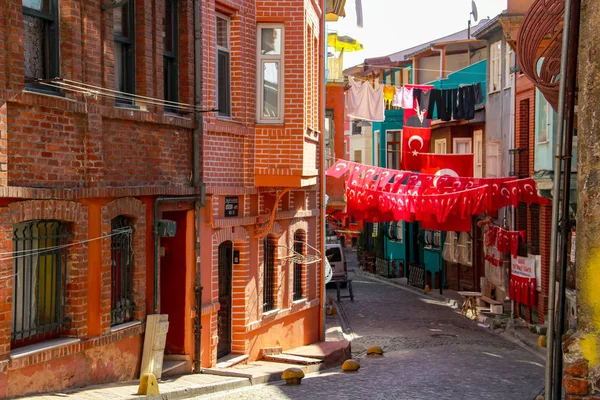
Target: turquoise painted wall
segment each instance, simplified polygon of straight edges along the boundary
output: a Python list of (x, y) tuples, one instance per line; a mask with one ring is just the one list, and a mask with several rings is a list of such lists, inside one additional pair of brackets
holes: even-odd
[[(460, 85), (466, 85), (478, 83), (481, 83), (483, 100), (482, 104), (486, 102), (487, 82), (486, 78), (487, 74), (487, 60), (483, 60), (478, 62), (457, 71), (450, 73), (446, 78), (427, 83), (428, 85), (432, 85), (437, 89), (443, 89), (456, 88)], [(434, 112), (434, 119), (437, 118), (437, 112)]]

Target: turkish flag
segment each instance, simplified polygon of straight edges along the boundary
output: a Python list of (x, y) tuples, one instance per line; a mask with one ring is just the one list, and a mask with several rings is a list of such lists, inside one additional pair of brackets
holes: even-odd
[(412, 166), (419, 164), (421, 173), (432, 174), (440, 176), (448, 175), (456, 177), (473, 177), (473, 166), (474, 154), (454, 154), (414, 153), (407, 156), (409, 158), (407, 162)]
[(414, 163), (410, 156), (419, 153), (428, 153), (430, 146), (431, 128), (421, 128), (405, 126), (404, 125), (402, 137), (402, 168), (405, 170), (420, 171), (420, 164), (418, 165)]

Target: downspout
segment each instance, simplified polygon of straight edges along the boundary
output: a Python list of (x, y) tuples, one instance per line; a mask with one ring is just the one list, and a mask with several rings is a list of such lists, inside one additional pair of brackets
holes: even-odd
[[(200, 211), (200, 207), (205, 206), (205, 189), (201, 179), (200, 157), (201, 145), (203, 134), (203, 114), (200, 112), (195, 112), (195, 126), (193, 132), (192, 148), (193, 168), (193, 187), (201, 190), (201, 201), (196, 201), (195, 205), (196, 215), (195, 243), (196, 255), (195, 304), (196, 310), (194, 324), (194, 373), (201, 373), (201, 334), (202, 326), (201, 322), (202, 312), (202, 292), (203, 288), (201, 282), (200, 228), (201, 224)], [(194, 0), (194, 102), (197, 107), (201, 107), (203, 103), (203, 87), (202, 80), (203, 74), (202, 19), (202, 0)]]
[[(554, 318), (555, 307), (554, 306), (556, 294), (555, 293), (558, 233), (558, 227), (560, 204), (560, 186), (563, 145), (565, 100), (566, 84), (567, 61), (570, 29), (571, 0), (565, 0), (562, 41), (558, 107), (558, 125), (555, 148), (555, 158), (552, 197), (552, 220), (549, 279), (548, 308), (547, 349), (545, 377), (545, 395), (546, 400), (552, 400), (555, 386), (558, 382), (553, 382), (554, 370), (556, 367), (554, 364), (555, 341), (554, 334), (555, 325)], [(560, 344), (560, 338), (558, 338), (557, 348)], [(570, 179), (570, 177), (565, 177), (565, 179)]]
[(325, 157), (324, 134), (324, 123), (326, 104), (325, 58), (326, 56), (326, 26), (325, 22), (326, 6), (326, 0), (322, 0), (321, 5), (321, 14), (320, 55), (321, 67), (319, 71), (319, 81), (323, 82), (321, 88), (321, 111), (319, 121), (319, 128), (321, 132), (319, 143), (320, 165), (319, 171), (320, 185), (320, 229), (321, 233), (319, 247), (322, 257), (320, 264), (320, 308), (321, 312), (320, 325), (320, 340), (325, 342), (326, 336), (326, 327), (325, 323), (326, 319), (324, 270), (325, 244), (325, 211), (326, 207), (325, 200), (325, 192), (326, 188), (325, 175)]

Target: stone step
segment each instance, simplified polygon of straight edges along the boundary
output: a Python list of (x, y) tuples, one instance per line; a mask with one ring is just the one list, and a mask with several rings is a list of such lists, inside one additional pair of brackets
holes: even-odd
[(263, 354), (263, 360), (277, 362), (282, 363), (299, 364), (303, 365), (320, 364), (323, 362), (322, 359), (300, 356), (289, 354)]
[(217, 361), (216, 368), (229, 368), (242, 363), (245, 363), (248, 358), (248, 355), (244, 354), (230, 354), (228, 355), (218, 359)]

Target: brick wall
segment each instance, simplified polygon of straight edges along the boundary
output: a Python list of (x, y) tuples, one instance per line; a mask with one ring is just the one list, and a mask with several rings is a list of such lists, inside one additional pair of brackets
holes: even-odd
[[(21, 1), (8, 0), (4, 6), (3, 18), (5, 23), (0, 26), (0, 37), (13, 44), (0, 49), (0, 60), (9, 60), (0, 64), (0, 135), (5, 152), (0, 159), (0, 183), (4, 185), (32, 187), (59, 187), (188, 186), (191, 172), (191, 130), (194, 122), (187, 116), (176, 117), (164, 113), (160, 106), (139, 102), (140, 110), (115, 108), (114, 98), (87, 96), (75, 91), (63, 90), (63, 96), (24, 92), (24, 31)], [(113, 24), (111, 11), (101, 12), (97, 2), (85, 1), (59, 1), (60, 77), (107, 88), (114, 88)], [(163, 2), (156, 0), (137, 0), (136, 5), (135, 58), (136, 94), (161, 99), (163, 95), (162, 45), (163, 41)], [(182, 35), (179, 45), (180, 70), (179, 74), (180, 102), (193, 102), (193, 38), (191, 34)], [(192, 0), (180, 0), (179, 24), (182, 32), (193, 32)]]

